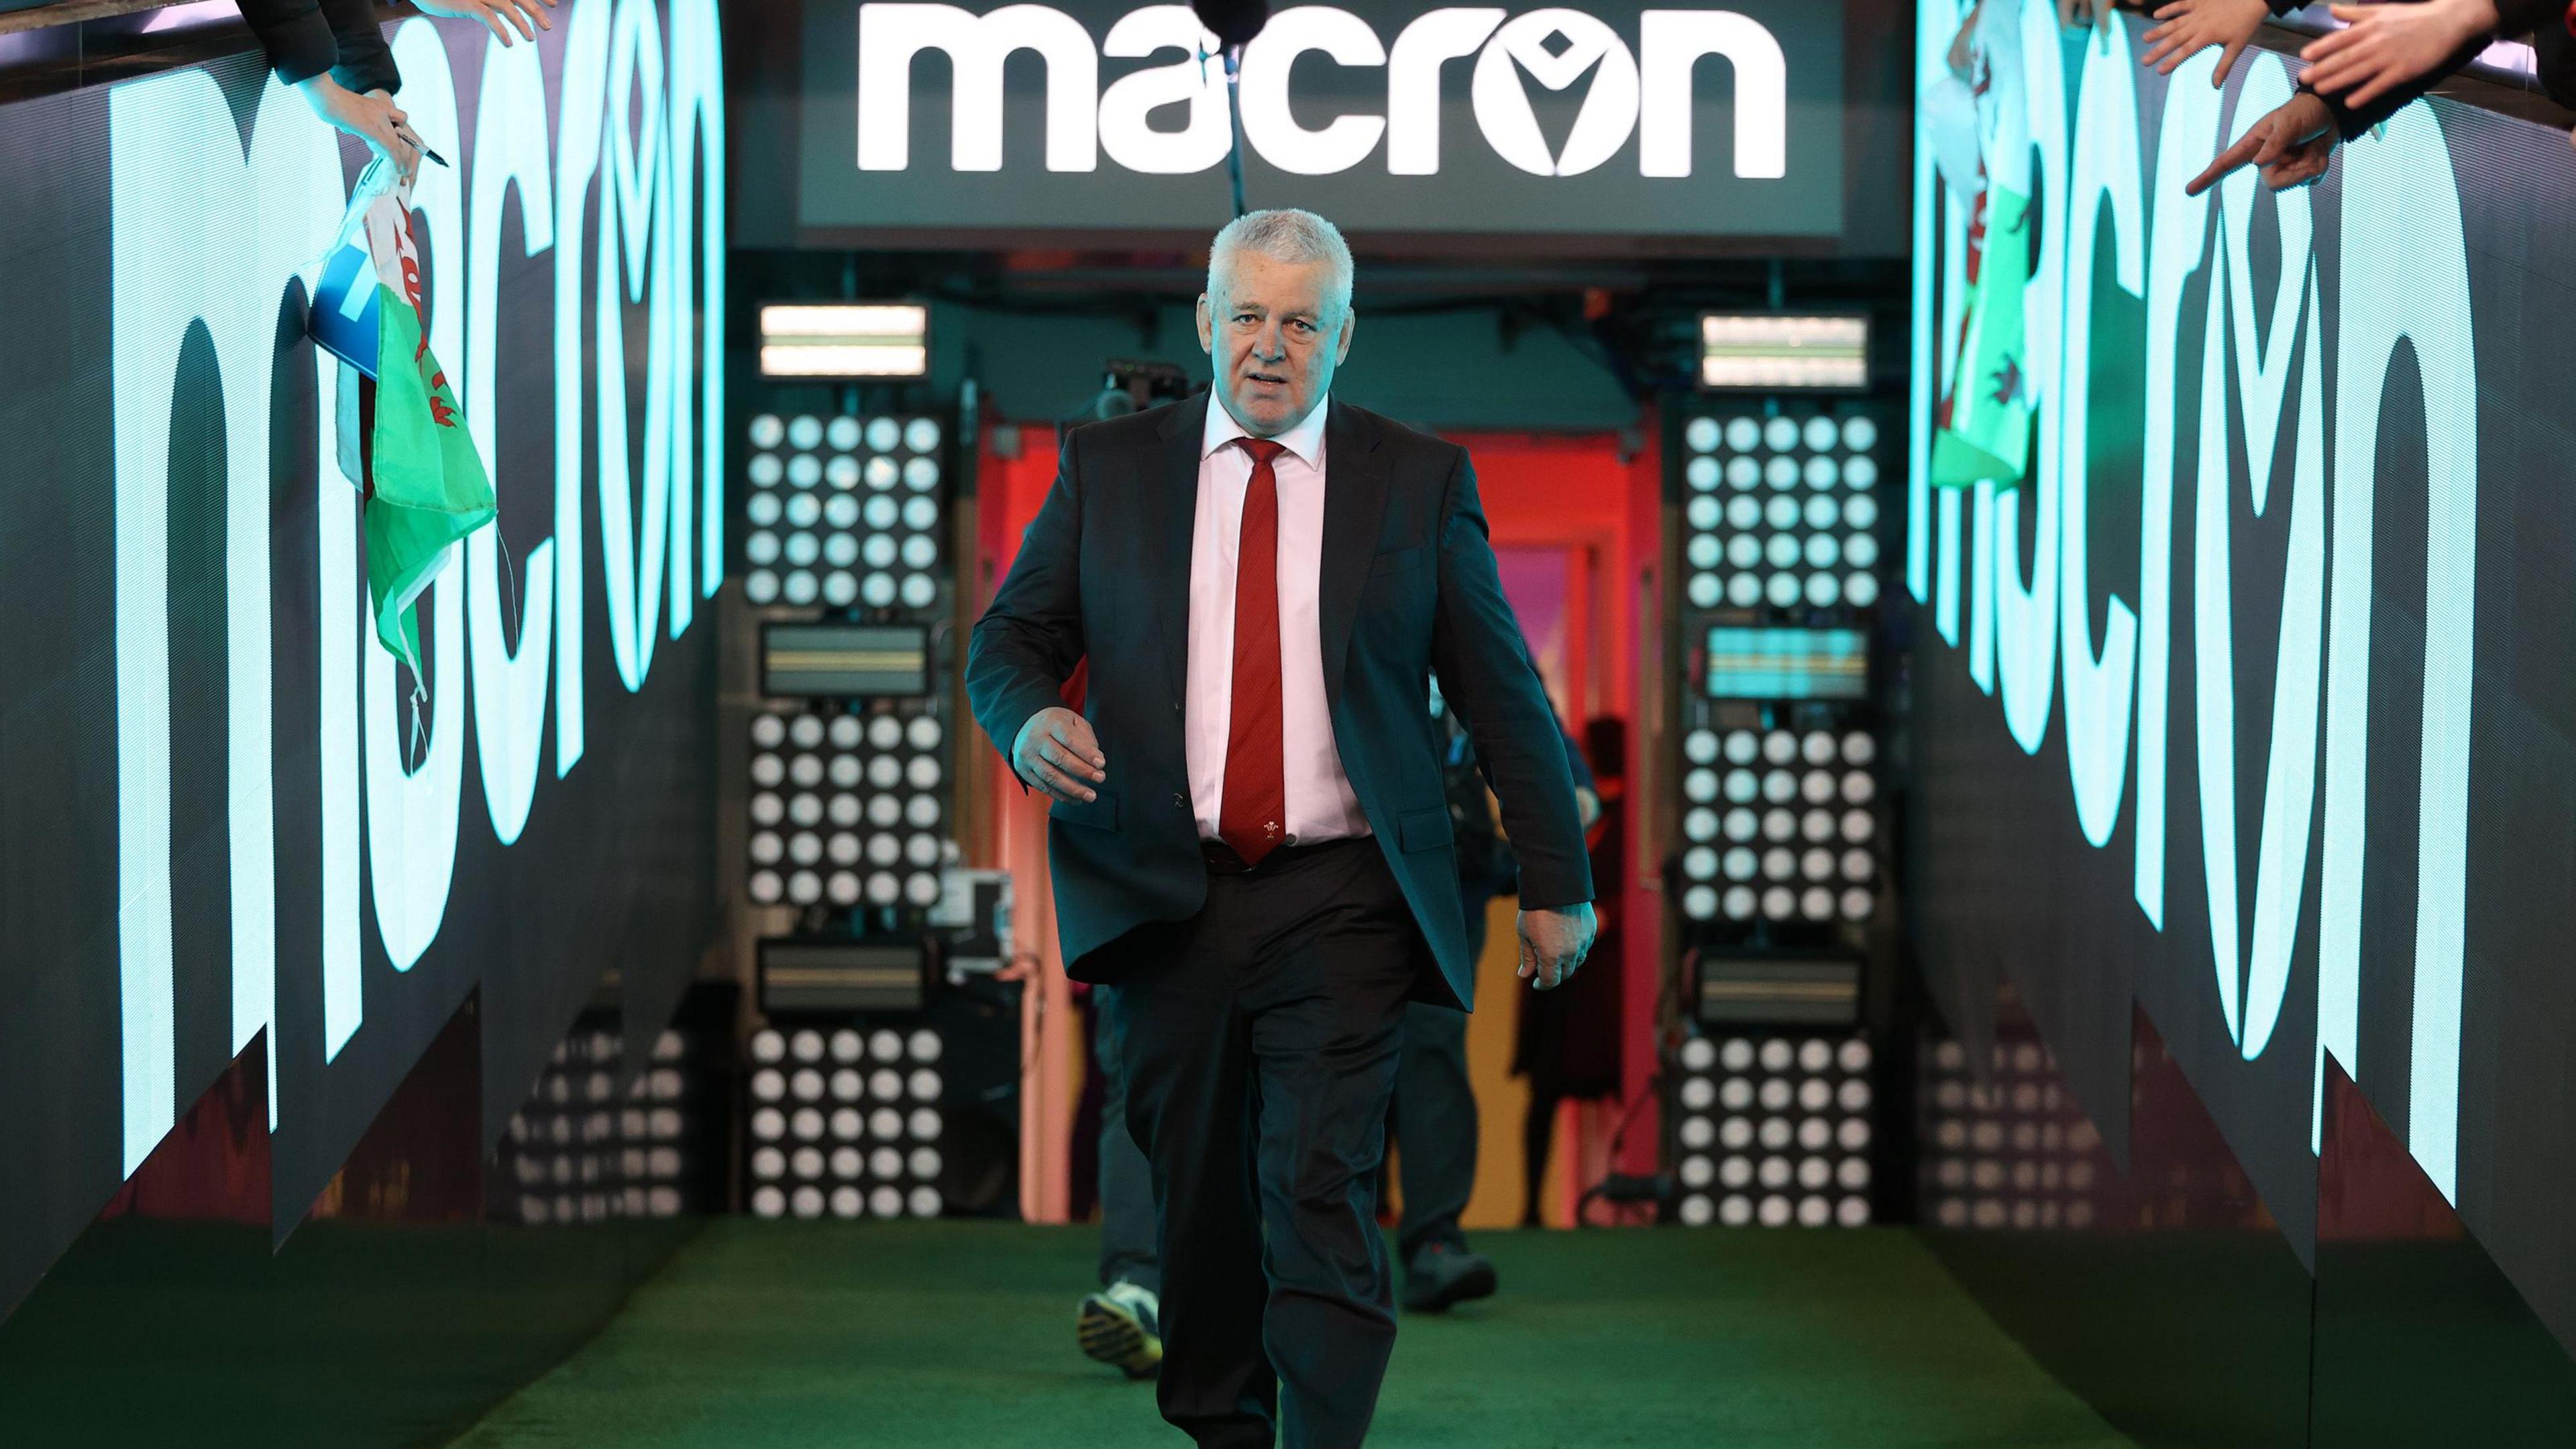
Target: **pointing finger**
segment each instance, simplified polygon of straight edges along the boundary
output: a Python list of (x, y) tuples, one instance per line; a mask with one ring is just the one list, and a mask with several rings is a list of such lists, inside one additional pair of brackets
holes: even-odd
[(2186, 184), (2185, 194), (2195, 196), (2206, 190), (2218, 180), (2246, 163), (2259, 141), (2250, 133), (2220, 153), (2205, 170)]

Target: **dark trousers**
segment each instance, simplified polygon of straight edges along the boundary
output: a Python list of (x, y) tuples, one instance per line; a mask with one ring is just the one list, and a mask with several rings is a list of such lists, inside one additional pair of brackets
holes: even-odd
[[(1434, 1243), (1464, 1250), (1468, 1236), (1457, 1224), (1476, 1188), (1476, 1089), (1467, 1079), (1467, 1013), (1416, 1001), (1404, 1012), (1404, 1063), (1395, 1077), (1395, 1112), (1387, 1121), (1395, 1133), (1398, 1178), (1404, 1185), (1404, 1221), (1396, 1231), (1396, 1249), (1409, 1265)], [(1467, 960), (1485, 955), (1485, 903), (1494, 897), (1461, 887), (1467, 912)]]
[(1391, 1266), (1376, 1221), (1378, 1176), (1420, 932), (1374, 839), (1282, 851), (1248, 874), (1211, 874), (1206, 905), (1192, 920), (1137, 931), (1115, 949), (1133, 952), (1117, 996), (1128, 1122), (1150, 1161), (1164, 1279), (1160, 1320), (1166, 1347), (1157, 1392), (1162, 1415), (1204, 1446), (1272, 1446), (1275, 1419), (1290, 1449), (1360, 1445), (1370, 1421), (1395, 1336)]
[[(1473, 1191), (1478, 1159), (1479, 1117), (1467, 1067), (1467, 1016), (1457, 1010), (1416, 1002), (1406, 1008), (1398, 1076), (1389, 1126), (1399, 1150), (1403, 1209), (1399, 1231), (1399, 1256), (1407, 1265), (1434, 1243), (1464, 1250), (1467, 1241), (1459, 1222)], [(1101, 1229), (1097, 1276), (1104, 1287), (1124, 1279), (1159, 1293), (1161, 1278), (1156, 1253), (1150, 1167), (1125, 1119), (1125, 1072), (1120, 1060), (1121, 1013), (1118, 987), (1094, 987), (1096, 1061), (1103, 1087), (1097, 1159)], [(1470, 957), (1482, 954), (1487, 896), (1470, 892), (1466, 900)]]
[(1094, 986), (1095, 1058), (1103, 1084), (1098, 1140), (1098, 1192), (1101, 1216), (1098, 1276), (1103, 1288), (1124, 1280), (1159, 1294), (1162, 1281), (1157, 1253), (1151, 1168), (1126, 1119), (1126, 1073), (1121, 1062), (1124, 1021), (1118, 987)]

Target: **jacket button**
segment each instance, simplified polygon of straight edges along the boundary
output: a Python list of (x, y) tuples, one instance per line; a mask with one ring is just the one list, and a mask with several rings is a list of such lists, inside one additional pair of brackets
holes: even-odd
[(1181, 701), (1173, 701), (1172, 708), (1175, 713), (1183, 712), (1183, 705)]
[(1174, 808), (1188, 809), (1188, 800), (1183, 794), (1176, 793), (1171, 797)]

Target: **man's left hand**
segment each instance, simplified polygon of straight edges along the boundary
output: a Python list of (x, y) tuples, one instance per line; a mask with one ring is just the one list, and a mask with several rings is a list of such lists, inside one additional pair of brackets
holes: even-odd
[(1575, 974), (1592, 945), (1597, 931), (1594, 907), (1587, 901), (1563, 908), (1522, 910), (1518, 916), (1521, 956), (1517, 974), (1540, 990), (1554, 989)]

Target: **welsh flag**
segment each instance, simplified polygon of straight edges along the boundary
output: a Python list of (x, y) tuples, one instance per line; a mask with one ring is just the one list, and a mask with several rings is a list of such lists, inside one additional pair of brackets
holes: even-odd
[(1938, 408), (1930, 469), (1934, 486), (1962, 487), (1989, 480), (2006, 489), (2019, 485), (2028, 459), (2033, 408), (2026, 366), (2023, 296), (2028, 280), (2027, 198), (1990, 182), (1981, 200), (1981, 235), (1970, 240), (1971, 293), (1949, 392)]
[(317, 338), (343, 359), (338, 416), (340, 466), (362, 489), (371, 617), (382, 645), (421, 675), (419, 637), (414, 602), (460, 550), (462, 540), (497, 517), (495, 493), (465, 425), (448, 377), (427, 341), (420, 314), (421, 280), (406, 195), (386, 188), (369, 197), (372, 170), (358, 190), (364, 209), (364, 263), (352, 256), (354, 241), (331, 260), (314, 312)]

